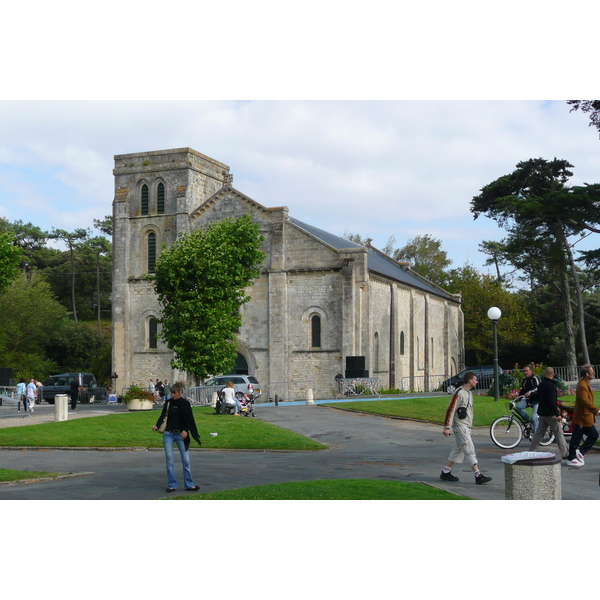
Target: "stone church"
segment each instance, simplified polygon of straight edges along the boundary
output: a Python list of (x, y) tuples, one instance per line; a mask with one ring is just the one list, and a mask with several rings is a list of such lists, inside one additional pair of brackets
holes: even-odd
[(241, 307), (243, 324), (238, 334), (238, 358), (230, 373), (247, 373), (258, 378), (265, 398), (278, 390), (281, 399), (306, 398), (305, 391), (312, 387), (315, 398), (332, 398), (336, 391), (336, 376), (371, 376), (387, 388), (417, 389), (427, 375), (454, 375), (463, 365), (463, 317), (459, 296), (448, 293), (410, 270), (408, 265), (397, 262), (373, 247), (364, 247), (293, 218), (286, 207), (266, 207), (234, 188), (230, 167), (189, 148), (115, 155), (115, 179), (113, 251), (113, 369), (118, 375), (117, 390), (128, 387), (132, 382), (146, 384), (150, 378), (185, 379), (187, 374), (174, 372), (170, 365), (172, 353), (157, 335), (160, 310), (150, 277), (162, 247), (172, 244), (180, 232), (192, 232), (217, 220), (249, 214), (264, 237), (261, 249), (266, 255), (261, 276), (247, 292), (253, 299)]

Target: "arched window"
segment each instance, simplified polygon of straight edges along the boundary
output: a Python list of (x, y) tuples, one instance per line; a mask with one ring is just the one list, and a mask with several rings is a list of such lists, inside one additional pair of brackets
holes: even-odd
[(164, 214), (165, 210), (165, 190), (164, 185), (162, 182), (158, 184), (157, 191), (157, 214)]
[(149, 349), (156, 349), (158, 341), (157, 335), (158, 329), (158, 322), (156, 318), (150, 318), (149, 323), (149, 328), (148, 332), (149, 336)]
[(400, 335), (400, 354), (403, 355), (405, 354), (405, 336), (403, 330)]
[(148, 185), (144, 184), (141, 189), (141, 215), (148, 215), (149, 211), (149, 190)]
[(152, 232), (148, 234), (147, 241), (148, 268), (149, 273), (155, 273), (156, 257), (156, 234)]
[(318, 315), (313, 315), (311, 318), (311, 348), (321, 348), (321, 317)]
[(374, 335), (374, 359), (373, 363), (374, 371), (377, 372), (379, 371), (379, 349), (380, 351), (379, 344), (379, 334), (376, 332)]

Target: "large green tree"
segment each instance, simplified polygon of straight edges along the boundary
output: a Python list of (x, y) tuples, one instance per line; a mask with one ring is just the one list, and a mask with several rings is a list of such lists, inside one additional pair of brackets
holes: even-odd
[(9, 232), (0, 232), (0, 294), (3, 293), (17, 276), (19, 271), (19, 265), (22, 253), (21, 249), (14, 244), (14, 236)]
[(67, 245), (71, 267), (71, 300), (73, 316), (76, 323), (78, 322), (76, 296), (76, 251), (87, 238), (89, 234), (88, 230), (81, 228), (76, 229), (74, 232), (54, 228), (49, 238), (61, 240)]
[(589, 126), (596, 128), (600, 134), (600, 100), (568, 100), (567, 103), (572, 107), (570, 111), (575, 111), (580, 110), (589, 115), (590, 122)]
[(471, 210), (475, 217), (483, 214), (495, 220), (509, 232), (509, 246), (513, 255), (527, 256), (530, 251), (541, 252), (541, 261), (552, 269), (562, 293), (565, 335), (567, 346), (567, 365), (574, 367), (577, 363), (574, 337), (573, 314), (571, 304), (571, 288), (574, 289), (578, 311), (581, 346), (584, 361), (589, 362), (584, 319), (583, 298), (570, 238), (589, 231), (600, 232), (600, 185), (567, 186), (567, 182), (572, 175), (572, 165), (564, 160), (554, 159), (550, 161), (539, 158), (518, 163), (513, 172), (498, 179), (483, 187), (480, 194), (471, 200)]
[(46, 356), (46, 345), (66, 314), (66, 310), (54, 297), (47, 282), (39, 273), (34, 272), (21, 275), (14, 280), (6, 293), (0, 296), (0, 312), (3, 321), (0, 330), (0, 351), (4, 365), (12, 367), (15, 377), (44, 377), (56, 368), (57, 364)]
[(502, 316), (498, 323), (498, 338), (499, 356), (505, 367), (510, 367), (520, 359), (519, 349), (528, 347), (532, 340), (532, 320), (522, 297), (517, 293), (509, 291), (492, 275), (480, 273), (470, 265), (450, 270), (446, 288), (453, 293), (462, 293), (462, 308), (464, 315), (464, 330), (466, 359), (468, 363), (482, 364), (489, 363), (493, 356), (493, 346), (491, 342), (491, 323), (486, 314), (490, 307), (497, 306), (502, 312)]
[(228, 219), (211, 224), (206, 230), (200, 230), (188, 235), (180, 235), (171, 247), (163, 250), (156, 264), (155, 276), (155, 288), (162, 311), (160, 336), (175, 353), (172, 367), (185, 370), (200, 379), (226, 371), (234, 365), (237, 349), (235, 333), (241, 326), (240, 307), (250, 299), (245, 290), (260, 276), (260, 266), (265, 256), (260, 250), (261, 237), (258, 226), (245, 214), (236, 220)]
[(448, 278), (448, 269), (452, 262), (448, 257), (446, 251), (442, 250), (442, 241), (433, 237), (429, 233), (424, 235), (418, 235), (408, 241), (404, 246), (393, 251), (391, 255), (396, 261), (406, 261), (410, 263), (412, 270), (436, 284), (443, 287), (446, 285)]

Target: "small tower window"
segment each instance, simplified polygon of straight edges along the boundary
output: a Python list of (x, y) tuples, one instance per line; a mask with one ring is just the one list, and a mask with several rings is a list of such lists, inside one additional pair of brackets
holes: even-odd
[(164, 214), (165, 210), (165, 190), (164, 185), (162, 182), (158, 184), (157, 191), (157, 214)]
[(148, 235), (147, 241), (148, 259), (148, 273), (155, 273), (156, 257), (156, 234), (152, 232)]
[(144, 183), (141, 190), (141, 215), (148, 215), (149, 211), (149, 191), (148, 186)]

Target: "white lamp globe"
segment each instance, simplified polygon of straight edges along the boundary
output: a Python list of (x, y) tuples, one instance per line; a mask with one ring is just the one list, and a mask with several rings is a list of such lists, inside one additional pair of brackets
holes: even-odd
[(502, 314), (500, 309), (496, 307), (492, 307), (488, 310), (487, 315), (490, 320), (495, 321), (499, 320)]

